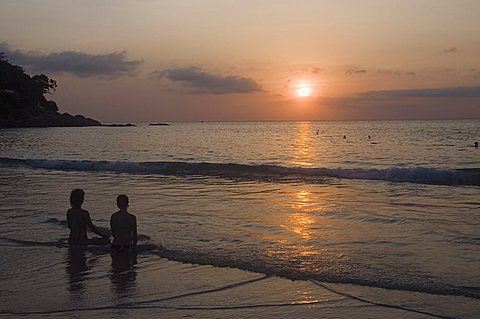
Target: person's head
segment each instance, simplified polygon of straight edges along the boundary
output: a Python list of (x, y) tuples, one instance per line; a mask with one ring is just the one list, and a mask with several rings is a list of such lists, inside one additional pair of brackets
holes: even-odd
[(85, 196), (85, 192), (81, 189), (75, 189), (71, 191), (70, 198), (70, 203), (72, 208), (81, 208), (82, 205), (84, 201)]
[(127, 208), (129, 203), (129, 199), (126, 195), (122, 194), (117, 197), (117, 205), (119, 209), (125, 209)]

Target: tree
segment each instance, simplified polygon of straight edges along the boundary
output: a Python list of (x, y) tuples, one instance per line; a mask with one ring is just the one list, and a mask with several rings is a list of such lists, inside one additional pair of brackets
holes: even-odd
[(46, 94), (50, 94), (51, 92), (56, 90), (57, 84), (55, 80), (49, 78), (45, 75), (43, 74), (39, 74), (41, 75), (35, 75), (31, 77), (31, 78), (42, 92), (42, 95)]
[(57, 89), (57, 82), (44, 74), (29, 76), (22, 67), (11, 64), (3, 53), (0, 53), (0, 117), (5, 118), (11, 115), (13, 118), (22, 117), (31, 117), (44, 115), (46, 113), (55, 113), (59, 109), (53, 101), (48, 101), (45, 97), (46, 94), (50, 94)]

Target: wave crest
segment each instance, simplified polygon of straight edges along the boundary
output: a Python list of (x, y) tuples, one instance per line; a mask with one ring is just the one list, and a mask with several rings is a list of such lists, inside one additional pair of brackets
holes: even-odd
[(461, 185), (480, 186), (480, 169), (445, 169), (421, 167), (392, 167), (383, 169), (363, 168), (309, 168), (262, 164), (258, 165), (250, 164), (194, 162), (139, 162), (117, 161), (69, 160), (25, 159), (8, 158), (0, 157), (0, 166), (24, 166), (32, 168), (62, 170), (89, 171), (103, 171), (148, 174), (213, 176), (229, 178), (257, 179), (273, 181), (293, 181), (297, 180), (320, 181), (326, 178), (357, 179), (366, 180), (378, 180), (394, 182), (404, 182), (439, 185)]

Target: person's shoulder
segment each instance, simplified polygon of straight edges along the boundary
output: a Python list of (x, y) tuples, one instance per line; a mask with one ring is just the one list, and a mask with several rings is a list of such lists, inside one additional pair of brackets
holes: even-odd
[(80, 208), (72, 208), (74, 207), (67, 209), (67, 214), (71, 214), (75, 213), (76, 214), (87, 214), (88, 216), (89, 212), (87, 210)]
[(88, 221), (90, 219), (90, 215), (88, 211), (81, 208), (77, 209), (75, 210), (77, 210), (76, 214), (81, 218)]
[(115, 212), (111, 215), (111, 219), (115, 219), (119, 218), (120, 214), (119, 216), (120, 212), (118, 211), (116, 212)]

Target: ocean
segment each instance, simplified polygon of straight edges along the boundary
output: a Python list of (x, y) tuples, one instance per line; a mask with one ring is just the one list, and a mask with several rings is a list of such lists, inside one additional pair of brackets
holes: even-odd
[[(473, 146), (480, 138), (480, 120), (451, 120), (443, 121), (263, 122), (225, 122), (171, 123), (167, 126), (56, 128), (0, 129), (0, 316), (61, 317), (149, 318), (153, 317), (240, 318), (479, 318), (480, 311), (480, 149)], [(136, 215), (143, 250), (125, 260), (115, 260), (107, 247), (97, 247), (81, 252), (68, 250), (66, 218), (69, 194), (76, 187), (86, 191), (84, 208), (89, 211), (94, 223), (108, 232), (110, 215), (116, 211), (115, 196), (126, 193), (130, 199), (130, 212)]]

